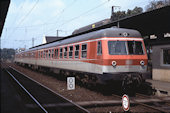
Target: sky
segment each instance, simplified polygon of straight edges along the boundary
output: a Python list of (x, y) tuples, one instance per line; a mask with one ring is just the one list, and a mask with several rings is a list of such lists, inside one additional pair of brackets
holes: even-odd
[(153, 0), (11, 0), (11, 1), (5, 22), (1, 37), (1, 48), (13, 48), (15, 49), (20, 48), (24, 48), (28, 49), (28, 48), (32, 47), (32, 39), (34, 39), (34, 46), (41, 44), (44, 36), (56, 36), (57, 34), (57, 30), (59, 30), (59, 36), (66, 36), (71, 35), (71, 34), (74, 30), (93, 23), (109, 18), (110, 18), (111, 14), (111, 7), (114, 6), (120, 6), (115, 9), (115, 11), (127, 11), (127, 9), (132, 9), (136, 6), (141, 7), (145, 9), (146, 5), (147, 5)]

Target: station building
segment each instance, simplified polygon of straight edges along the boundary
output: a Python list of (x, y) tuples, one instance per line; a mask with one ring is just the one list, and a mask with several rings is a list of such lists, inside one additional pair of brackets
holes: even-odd
[[(155, 80), (165, 81), (170, 82), (170, 43), (166, 44), (161, 44), (153, 45), (152, 48), (152, 59), (151, 57), (152, 61), (152, 79)], [(166, 38), (170, 38), (170, 37), (163, 37)]]

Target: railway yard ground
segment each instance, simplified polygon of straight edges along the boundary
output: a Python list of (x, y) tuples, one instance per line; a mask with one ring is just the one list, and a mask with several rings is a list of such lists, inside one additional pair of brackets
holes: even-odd
[[(18, 113), (27, 113), (28, 106), (34, 108), (34, 104), (29, 104), (25, 102), (25, 97), (21, 96), (21, 95), (18, 88), (12, 82), (11, 78), (7, 72), (4, 71), (7, 70), (16, 75), (17, 72), (13, 72), (14, 70), (7, 66), (10, 66), (16, 70), (20, 73), (36, 81), (44, 86), (48, 88), (53, 92), (57, 93), (67, 99), (74, 104), (75, 108), (80, 106), (80, 108), (75, 112), (123, 112), (123, 110), (121, 104), (121, 96), (119, 95), (114, 94), (104, 95), (103, 93), (96, 91), (80, 86), (76, 84), (75, 89), (76, 90), (67, 90), (67, 85), (66, 80), (60, 80), (54, 75), (42, 73), (26, 68), (11, 63), (9, 64), (2, 64), (1, 71), (1, 109), (2, 113), (14, 112), (14, 111)], [(170, 98), (167, 93), (163, 92), (163, 96), (159, 97), (158, 97), (154, 95), (148, 96), (149, 95), (138, 94), (137, 93), (135, 97), (130, 97), (130, 101), (131, 103), (130, 108), (130, 112), (170, 112)], [(49, 106), (54, 107), (52, 108), (58, 107), (58, 103), (52, 100), (52, 104), (48, 102), (48, 99), (44, 99), (46, 100), (44, 104), (41, 106), (44, 106), (48, 111)], [(40, 96), (44, 95), (48, 97), (47, 95), (51, 95), (51, 93), (47, 91), (46, 90), (46, 94), (36, 94), (34, 95)], [(40, 93), (41, 88), (40, 90), (35, 93)], [(51, 97), (55, 98), (55, 95)], [(166, 86), (164, 87), (167, 87), (167, 83)], [(148, 81), (151, 82), (153, 81)]]
[(170, 96), (170, 83), (169, 82), (154, 80), (149, 79), (147, 80), (146, 81), (152, 84), (152, 88), (153, 86), (156, 90), (156, 95), (161, 96), (166, 96), (166, 95)]

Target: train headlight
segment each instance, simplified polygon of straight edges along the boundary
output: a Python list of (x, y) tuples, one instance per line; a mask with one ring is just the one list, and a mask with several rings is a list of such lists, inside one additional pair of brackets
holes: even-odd
[(143, 60), (142, 61), (141, 59), (140, 63), (143, 67), (145, 63)]
[(112, 61), (112, 65), (114, 68), (117, 64), (116, 61)]

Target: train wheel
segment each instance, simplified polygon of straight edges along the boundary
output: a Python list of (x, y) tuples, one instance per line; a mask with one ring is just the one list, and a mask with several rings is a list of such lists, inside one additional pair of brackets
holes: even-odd
[(130, 74), (128, 75), (123, 78), (122, 85), (122, 92), (123, 94), (134, 95), (135, 94), (136, 86), (135, 88), (133, 81), (134, 83), (132, 76)]

